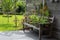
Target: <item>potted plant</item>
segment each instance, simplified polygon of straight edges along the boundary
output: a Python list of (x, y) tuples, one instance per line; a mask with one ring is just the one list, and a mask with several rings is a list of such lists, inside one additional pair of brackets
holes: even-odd
[(39, 17), (36, 15), (30, 15), (29, 17), (31, 21), (30, 20), (30, 24), (36, 25), (39, 21)]
[(30, 15), (30, 21), (31, 19), (30, 24), (36, 25), (34, 26), (38, 26), (39, 22), (41, 24), (47, 24), (48, 22), (48, 18), (45, 18), (45, 16), (40, 17), (36, 15)]

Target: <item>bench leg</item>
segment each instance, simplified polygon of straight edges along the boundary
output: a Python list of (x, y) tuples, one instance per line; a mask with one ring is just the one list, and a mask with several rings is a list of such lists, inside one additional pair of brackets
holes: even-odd
[(23, 23), (23, 32), (25, 32), (25, 28)]
[(25, 33), (25, 30), (30, 30), (30, 28), (25, 25), (23, 25), (23, 30)]

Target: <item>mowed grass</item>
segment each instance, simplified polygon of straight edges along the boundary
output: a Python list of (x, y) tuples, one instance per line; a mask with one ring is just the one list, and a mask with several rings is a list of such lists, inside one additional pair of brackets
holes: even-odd
[(11, 17), (9, 17), (9, 23), (8, 21), (8, 17), (2, 17), (6, 15), (0, 15), (0, 31), (9, 31), (18, 30), (22, 29), (23, 25), (22, 26), (22, 21), (24, 17), (23, 15), (16, 15), (17, 19), (17, 26), (16, 28), (15, 21), (15, 15), (11, 15)]

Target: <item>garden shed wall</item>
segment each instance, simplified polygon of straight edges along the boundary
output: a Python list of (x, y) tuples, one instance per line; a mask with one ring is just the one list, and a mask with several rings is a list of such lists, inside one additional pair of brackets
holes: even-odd
[(57, 33), (56, 37), (58, 37), (60, 39), (60, 0), (59, 1), (59, 2), (54, 2), (54, 3), (49, 0), (46, 0), (48, 7), (52, 15), (55, 17), (56, 21), (56, 25), (53, 26), (56, 27), (58, 31), (56, 31), (56, 35)]

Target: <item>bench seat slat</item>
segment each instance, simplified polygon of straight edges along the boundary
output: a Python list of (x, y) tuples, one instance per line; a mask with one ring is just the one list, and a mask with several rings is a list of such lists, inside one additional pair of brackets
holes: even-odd
[(40, 29), (38, 28), (37, 27), (27, 23), (22, 23), (25, 25), (29, 27), (31, 27), (38, 30)]

